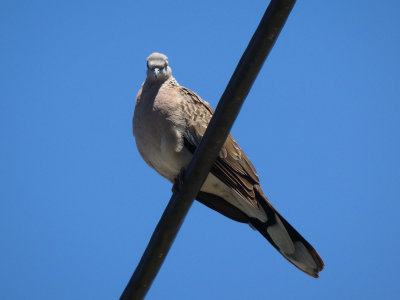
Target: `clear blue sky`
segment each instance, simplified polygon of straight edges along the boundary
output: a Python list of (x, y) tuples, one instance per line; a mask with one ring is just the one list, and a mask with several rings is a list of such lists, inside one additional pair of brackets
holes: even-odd
[[(183, 85), (195, 91), (215, 107), (237, 63), (267, 6), (268, 1), (13, 1), (0, 3), (0, 219), (0, 298), (5, 300), (24, 299), (117, 299), (128, 281), (171, 195), (171, 185), (148, 167), (139, 156), (131, 132), (131, 121), (136, 93), (145, 77), (145, 58), (154, 50), (167, 54), (175, 77)], [(167, 258), (148, 295), (148, 299), (396, 299), (400, 293), (399, 277), (400, 259), (400, 159), (400, 4), (396, 1), (310, 1), (299, 0), (245, 103), (232, 132), (257, 169), (265, 192), (281, 213), (313, 244), (325, 261), (326, 267), (318, 280), (308, 277), (283, 259), (262, 237), (247, 226), (231, 221), (197, 203), (193, 205)]]

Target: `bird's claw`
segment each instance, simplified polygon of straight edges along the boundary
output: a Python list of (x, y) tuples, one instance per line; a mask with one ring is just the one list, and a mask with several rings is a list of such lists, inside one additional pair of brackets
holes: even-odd
[(172, 192), (178, 192), (180, 190), (180, 186), (183, 184), (183, 180), (185, 171), (185, 169), (183, 166), (176, 177), (175, 176), (174, 182), (172, 188)]

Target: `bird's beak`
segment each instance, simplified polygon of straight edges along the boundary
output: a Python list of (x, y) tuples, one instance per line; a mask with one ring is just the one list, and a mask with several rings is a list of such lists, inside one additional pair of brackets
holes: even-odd
[(155, 78), (157, 78), (160, 72), (159, 68), (154, 68), (154, 72), (153, 70)]

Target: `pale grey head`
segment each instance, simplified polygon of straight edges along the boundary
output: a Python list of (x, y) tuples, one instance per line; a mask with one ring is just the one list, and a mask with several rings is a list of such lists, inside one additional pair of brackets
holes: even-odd
[(155, 52), (150, 55), (147, 59), (147, 80), (152, 81), (158, 81), (162, 82), (166, 80), (171, 77), (172, 73), (171, 69), (168, 65), (168, 59), (166, 55), (159, 53)]

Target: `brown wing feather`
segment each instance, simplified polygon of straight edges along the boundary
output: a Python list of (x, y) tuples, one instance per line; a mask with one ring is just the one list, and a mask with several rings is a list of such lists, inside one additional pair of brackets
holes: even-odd
[[(219, 179), (242, 195), (244, 199), (248, 200), (251, 205), (256, 208), (260, 208), (257, 202), (253, 186), (259, 183), (259, 179), (255, 169), (251, 162), (240, 148), (232, 136), (233, 135), (229, 135), (221, 150), (215, 163), (212, 167), (211, 172)], [(186, 101), (182, 103), (182, 110), (186, 113), (187, 127), (184, 137), (189, 145), (185, 145), (193, 152), (200, 142), (210, 121), (214, 111), (208, 103), (200, 98), (195, 92), (183, 87), (179, 87), (179, 91), (184, 97)]]
[[(267, 215), (267, 221), (263, 222), (258, 219), (250, 217), (223, 199), (214, 195), (200, 192), (197, 198), (200, 202), (211, 208), (232, 219), (240, 222), (249, 223), (255, 228), (289, 261), (304, 272), (314, 277), (318, 277), (318, 273), (323, 269), (324, 265), (323, 261), (313, 247), (280, 215), (270, 203), (259, 186), (259, 179), (253, 166), (231, 135), (229, 135), (220, 152), (219, 156), (211, 169), (211, 173), (240, 194), (254, 207), (258, 209), (262, 209)], [(182, 87), (180, 91), (184, 95), (186, 101), (184, 105), (186, 109), (187, 130), (184, 134), (186, 148), (193, 152), (199, 144), (213, 113), (212, 107), (193, 92)]]

